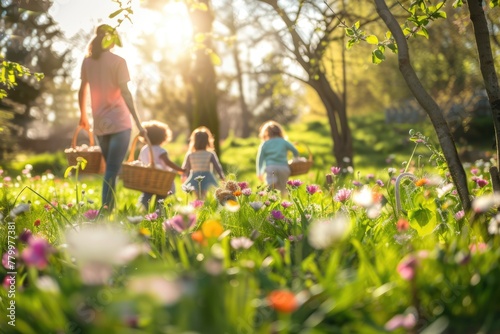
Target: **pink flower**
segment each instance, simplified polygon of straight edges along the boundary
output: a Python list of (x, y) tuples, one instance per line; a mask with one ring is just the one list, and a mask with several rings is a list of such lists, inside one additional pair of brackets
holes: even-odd
[(242, 193), (242, 194), (246, 196), (250, 196), (252, 193), (252, 192), (251, 188), (245, 188), (241, 191)]
[(151, 212), (153, 213), (146, 214), (145, 217), (146, 220), (152, 221), (158, 218), (158, 214), (155, 212)]
[(2, 284), (5, 289), (9, 290), (9, 289), (11, 285), (15, 285), (16, 280), (16, 276), (7, 274), (9, 275), (6, 275), (3, 281), (3, 284)]
[(196, 215), (193, 213), (186, 215), (177, 215), (168, 220), (164, 222), (164, 227), (167, 228), (173, 229), (180, 233), (191, 228), (191, 227), (195, 225), (196, 221)]
[(480, 171), (476, 168), (472, 168), (470, 171), (472, 175), (477, 175), (479, 172)]
[(99, 214), (99, 210), (89, 209), (91, 210), (86, 211), (83, 215), (86, 219), (91, 220), (93, 220), (97, 218)]
[(238, 237), (230, 240), (230, 242), (231, 246), (235, 249), (246, 249), (250, 248), (253, 244), (254, 242), (250, 239), (246, 237)]
[(408, 313), (406, 314), (400, 314), (396, 315), (388, 321), (385, 325), (385, 329), (389, 331), (393, 331), (401, 327), (405, 328), (406, 329), (410, 329), (414, 327), (416, 325), (417, 321), (416, 316), (412, 313)]
[(352, 192), (351, 190), (346, 188), (343, 188), (338, 190), (334, 197), (334, 200), (339, 202), (343, 202), (347, 201), (350, 197)]
[(340, 174), (341, 170), (341, 168), (340, 167), (332, 166), (331, 169), (332, 174), (336, 175)]
[(307, 185), (306, 188), (307, 194), (308, 192), (311, 196), (312, 195), (319, 191), (320, 189), (320, 187), (319, 186), (315, 184), (310, 184), (312, 185)]
[(204, 205), (204, 201), (202, 200), (193, 200), (195, 201), (191, 202), (192, 207), (196, 209), (197, 208), (202, 207)]
[(402, 218), (401, 218), (397, 221), (396, 226), (397, 229), (399, 233), (404, 232), (409, 229), (409, 223), (406, 219)]
[(408, 255), (401, 260), (397, 267), (397, 270), (401, 277), (406, 280), (412, 280), (414, 277), (417, 264), (417, 259), (416, 257), (412, 255)]
[(28, 247), (23, 250), (21, 254), (21, 258), (28, 266), (32, 266), (38, 269), (43, 269), (47, 266), (48, 262), (48, 256), (53, 252), (53, 248), (48, 242), (48, 241), (42, 238), (37, 238), (33, 237), (28, 240)]
[(291, 205), (292, 207), (292, 203), (288, 201), (283, 201), (281, 204), (282, 207), (285, 208), (285, 209), (290, 207)]
[(456, 220), (460, 220), (464, 218), (465, 214), (464, 210), (461, 210), (457, 212), (457, 214), (456, 212), (454, 216)]
[(297, 179), (298, 180), (289, 180), (288, 179), (287, 184), (293, 188), (297, 188), (303, 184), (303, 182)]
[(472, 253), (480, 253), (484, 252), (488, 248), (487, 244), (486, 244), (482, 242), (478, 242), (480, 243), (471, 244), (470, 243), (469, 248), (471, 252)]

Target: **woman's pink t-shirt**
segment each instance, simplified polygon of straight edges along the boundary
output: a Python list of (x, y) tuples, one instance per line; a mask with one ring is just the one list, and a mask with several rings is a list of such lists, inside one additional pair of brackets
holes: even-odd
[(121, 94), (120, 87), (120, 83), (127, 83), (130, 79), (127, 65), (125, 59), (108, 51), (102, 53), (98, 59), (94, 59), (90, 57), (84, 59), (81, 72), (81, 80), (89, 83), (92, 112), (94, 122), (93, 126), (95, 135), (103, 135), (115, 133), (123, 131), (132, 127), (130, 112)]

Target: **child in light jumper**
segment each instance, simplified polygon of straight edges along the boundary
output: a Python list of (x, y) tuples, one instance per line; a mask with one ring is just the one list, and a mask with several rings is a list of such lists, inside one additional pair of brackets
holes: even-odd
[[(143, 128), (147, 131), (147, 135), (151, 144), (153, 153), (153, 159), (155, 166), (155, 168), (170, 171), (185, 172), (182, 168), (170, 160), (167, 152), (161, 145), (171, 141), (172, 133), (168, 125), (158, 121), (142, 122)], [(147, 210), (149, 209), (150, 202), (153, 196), (155, 195), (155, 208), (157, 203), (165, 198), (165, 196), (144, 192), (140, 196), (139, 200), (143, 207)], [(148, 145), (143, 145), (139, 154), (139, 159), (143, 164), (148, 165), (151, 163), (150, 158), (151, 154)], [(172, 183), (171, 193), (175, 193), (175, 184)], [(141, 141), (145, 141), (142, 137)]]
[(183, 184), (183, 188), (192, 188), (196, 193), (198, 199), (204, 199), (209, 188), (219, 186), (213, 171), (217, 173), (221, 180), (226, 180), (221, 165), (217, 156), (213, 149), (214, 137), (208, 128), (203, 126), (194, 130), (190, 137), (189, 149), (186, 155), (182, 166), (185, 170), (185, 177), (188, 177)]
[(262, 141), (259, 147), (256, 160), (256, 169), (258, 178), (262, 181), (264, 172), (266, 175), (266, 181), (270, 188), (279, 190), (283, 196), (287, 196), (286, 184), (290, 175), (290, 170), (287, 157), (288, 151), (292, 152), (294, 157), (299, 157), (299, 152), (290, 142), (285, 139), (285, 134), (280, 124), (274, 121), (269, 121), (261, 125), (259, 135)]

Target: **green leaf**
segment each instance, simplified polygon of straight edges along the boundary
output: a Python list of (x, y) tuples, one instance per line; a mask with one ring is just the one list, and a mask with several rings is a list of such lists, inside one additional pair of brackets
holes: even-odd
[(384, 59), (385, 61), (385, 56), (383, 52), (379, 49), (377, 49), (372, 52), (372, 62), (375, 64), (380, 64)]
[(398, 49), (397, 50), (397, 45), (393, 43), (389, 43), (391, 44), (387, 44), (387, 46), (393, 53), (397, 53)]
[(425, 27), (421, 27), (421, 28), (418, 32), (417, 30), (417, 35), (421, 35), (427, 38), (428, 40), (429, 38), (429, 37), (427, 29)]
[[(463, 5), (463, 0), (457, 0), (453, 3), (453, 7), (455, 8), (462, 7)], [(492, 3), (492, 2), (491, 0), (490, 3), (490, 7)]]
[(209, 54), (211, 61), (214, 66), (220, 66), (222, 62), (221, 59), (215, 52), (211, 51), (210, 50)]
[(370, 35), (366, 37), (366, 42), (368, 42), (370, 44), (374, 45), (378, 45), (379, 41), (377, 37), (374, 35)]
[(425, 236), (431, 234), (434, 230), (437, 225), (437, 221), (435, 213), (435, 210), (431, 210), (428, 208), (419, 205), (419, 208), (414, 210), (409, 210), (408, 215), (410, 226), (416, 230), (419, 236)]
[(355, 35), (353, 29), (349, 28), (345, 28), (346, 35), (349, 36), (353, 36)]
[(360, 25), (360, 23), (358, 20), (354, 25), (355, 30), (359, 29)]
[(109, 15), (109, 18), (113, 18), (120, 14), (122, 12), (123, 12), (124, 9), (122, 8), (120, 9), (119, 9)]

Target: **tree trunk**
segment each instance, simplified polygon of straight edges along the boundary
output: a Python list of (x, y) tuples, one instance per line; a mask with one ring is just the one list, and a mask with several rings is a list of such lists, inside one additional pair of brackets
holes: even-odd
[(217, 94), (215, 69), (210, 55), (213, 51), (212, 34), (212, 25), (214, 18), (209, 0), (200, 0), (199, 2), (205, 4), (208, 9), (194, 9), (190, 10), (190, 17), (193, 27), (193, 40), (196, 40), (197, 36), (203, 36), (203, 40), (197, 48), (195, 54), (194, 64), (189, 79), (192, 88), (193, 106), (190, 128), (193, 130), (200, 126), (207, 126), (215, 137), (215, 150), (219, 155), (219, 142), (220, 138), (219, 133), (219, 120), (217, 110)]
[(495, 133), (496, 151), (497, 165), (491, 168), (495, 170), (491, 173), (493, 190), (497, 192), (500, 191), (498, 175), (500, 152), (500, 89), (495, 69), (494, 59), (493, 58), (489, 32), (485, 14), (482, 7), (483, 1), (475, 0), (467, 1), (467, 2), (474, 31), (477, 49), (479, 56), (480, 67), (484, 83), (488, 96), (491, 108)]
[(465, 172), (459, 158), (454, 141), (448, 126), (441, 110), (437, 104), (424, 88), (411, 65), (409, 51), (406, 39), (399, 24), (388, 8), (384, 0), (375, 0), (376, 7), (378, 15), (381, 17), (394, 37), (398, 47), (398, 54), (399, 68), (408, 86), (419, 103), (429, 116), (435, 130), (446, 160), (454, 184), (456, 188), (464, 210), (469, 211), (471, 207), (471, 202), (467, 185), (467, 180)]
[(318, 79), (316, 80), (311, 79), (308, 83), (317, 93), (324, 105), (326, 110), (329, 122), (333, 144), (333, 151), (338, 167), (344, 167), (353, 166), (353, 147), (352, 134), (348, 122), (346, 108), (345, 104), (333, 90), (325, 74), (321, 70), (316, 73)]

